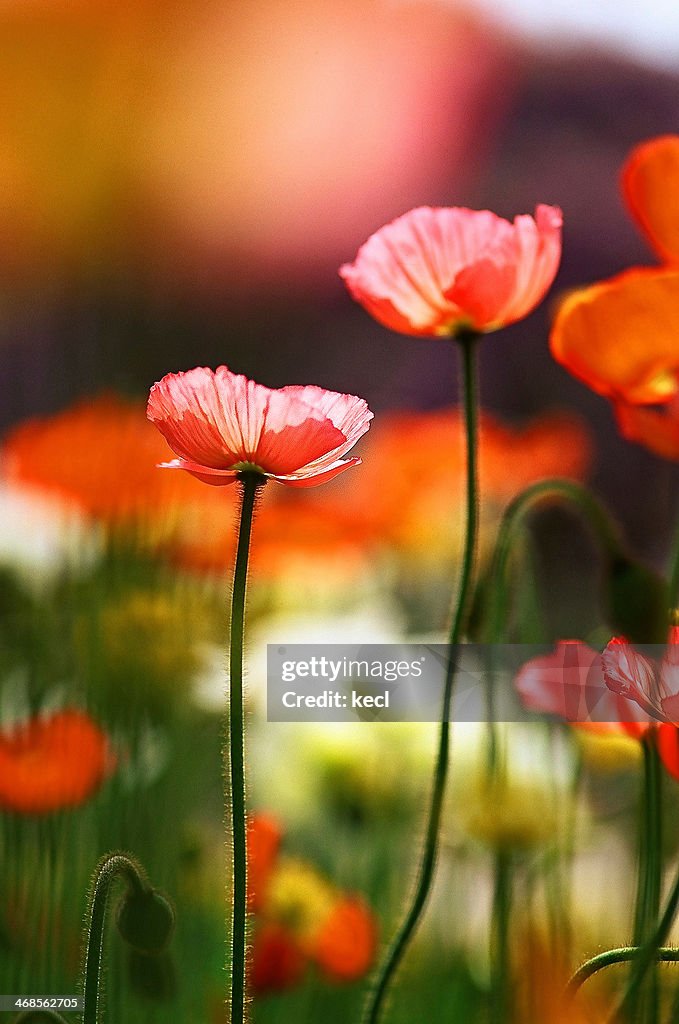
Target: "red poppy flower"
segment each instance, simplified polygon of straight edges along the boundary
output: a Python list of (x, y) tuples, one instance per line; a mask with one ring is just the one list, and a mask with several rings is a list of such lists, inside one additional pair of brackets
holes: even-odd
[(0, 736), (0, 809), (25, 814), (40, 814), (81, 804), (95, 793), (115, 764), (106, 737), (92, 719), (82, 711), (69, 709), (44, 717), (36, 717)]
[(606, 685), (601, 655), (580, 641), (560, 641), (552, 654), (535, 658), (526, 663), (516, 676), (515, 685), (524, 705), (532, 711), (556, 715), (582, 728), (604, 733), (623, 733), (639, 739), (649, 728), (648, 716), (634, 703), (622, 695), (615, 696)]
[(255, 934), (253, 942), (249, 981), (252, 991), (257, 994), (265, 994), (284, 990), (297, 984), (302, 980), (306, 966), (306, 957), (293, 934), (284, 926), (271, 921), (260, 926)]
[(679, 781), (679, 727), (674, 724), (664, 723), (656, 727), (655, 735), (657, 749), (663, 764), (668, 773)]
[(331, 392), (315, 386), (294, 386), (273, 390), (256, 383), (221, 366), (215, 371), (202, 367), (184, 373), (168, 374), (152, 387), (148, 402), (147, 413), (179, 458), (163, 465), (167, 468), (184, 469), (206, 483), (222, 485), (234, 482), (240, 471), (251, 469), (291, 486), (313, 486), (329, 480), (362, 460), (342, 458), (368, 429), (372, 415), (363, 399), (353, 396)]
[(359, 251), (353, 264), (344, 265), (339, 271), (353, 297), (382, 324), (401, 333), (422, 336), (450, 336), (466, 330), (489, 332), (524, 318), (541, 301), (556, 275), (561, 253), (561, 210), (541, 204), (533, 217), (526, 215), (516, 217), (513, 224), (489, 211), (475, 211), (463, 208), (417, 208), (403, 215), (373, 234)]
[(612, 638), (602, 655), (603, 671), (606, 684), (613, 692), (629, 700), (634, 701), (654, 720), (672, 723), (679, 721), (679, 626), (673, 626), (670, 630), (668, 641), (663, 657), (657, 661), (648, 657), (635, 649), (629, 642), (621, 638)]

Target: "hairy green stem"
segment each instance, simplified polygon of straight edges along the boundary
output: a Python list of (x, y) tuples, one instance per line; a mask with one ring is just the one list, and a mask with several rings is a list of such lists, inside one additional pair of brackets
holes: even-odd
[(265, 477), (256, 472), (244, 472), (239, 475), (242, 491), (241, 511), (233, 583), (230, 634), (230, 668), (228, 742), (232, 847), (233, 899), (232, 907), (230, 1024), (242, 1024), (245, 1020), (246, 978), (247, 870), (247, 829), (245, 787), (244, 755), (243, 653), (246, 588), (251, 534), (255, 503), (258, 490), (265, 482)]
[[(597, 972), (607, 967), (625, 962), (633, 961), (641, 951), (639, 946), (629, 946), (608, 950), (594, 957), (582, 964), (571, 978), (567, 987), (567, 995), (573, 997), (584, 983)], [(660, 962), (679, 962), (679, 949), (664, 947), (655, 949), (655, 961)]]
[(123, 878), (131, 889), (141, 895), (151, 890), (143, 870), (129, 855), (116, 853), (107, 856), (98, 865), (92, 882), (87, 943), (84, 972), (84, 1001), (83, 1024), (98, 1024), (103, 995), (101, 982), (104, 938), (107, 908), (112, 885), (118, 878)]
[(466, 335), (458, 339), (462, 356), (462, 384), (466, 445), (466, 530), (459, 588), (449, 636), (449, 651), (442, 704), (438, 748), (434, 768), (433, 781), (423, 851), (413, 895), (403, 921), (388, 949), (369, 997), (364, 1016), (365, 1024), (377, 1024), (389, 986), (412, 938), (428, 898), (433, 878), (438, 848), (440, 823), (447, 780), (450, 742), (450, 717), (457, 664), (456, 648), (461, 640), (471, 597), (478, 522), (477, 471), (478, 398), (476, 356), (477, 335)]
[(650, 938), (635, 951), (633, 964), (629, 979), (620, 1001), (614, 1012), (610, 1017), (607, 1024), (617, 1024), (618, 1020), (623, 1020), (632, 1004), (650, 966), (656, 961), (658, 952), (662, 950), (674, 920), (679, 904), (679, 871), (678, 871), (660, 921)]

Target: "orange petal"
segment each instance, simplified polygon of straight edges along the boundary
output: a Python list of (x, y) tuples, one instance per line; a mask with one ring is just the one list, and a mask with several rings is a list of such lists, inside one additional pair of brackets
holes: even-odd
[(627, 206), (654, 249), (665, 262), (679, 265), (679, 135), (666, 135), (645, 142), (634, 149), (623, 168), (621, 183)]
[(42, 814), (64, 808), (78, 806), (91, 797), (115, 767), (115, 760), (105, 735), (86, 713), (76, 709), (65, 709), (46, 717), (35, 717), (0, 736), (0, 809), (22, 814)]
[(248, 825), (248, 846), (247, 850), (248, 872), (248, 906), (251, 911), (259, 912), (263, 905), (270, 876), (276, 862), (282, 837), (282, 831), (277, 821), (270, 815), (260, 812), (249, 816)]
[(679, 390), (679, 346), (677, 342), (677, 318), (679, 314), (679, 270), (635, 268), (603, 282), (575, 292), (566, 298), (559, 310), (550, 335), (550, 348), (555, 359), (595, 391), (609, 398), (620, 399), (636, 404), (667, 403)]
[(660, 457), (672, 460), (679, 460), (679, 401), (675, 400), (660, 408), (652, 408), (621, 403), (616, 404), (616, 417), (621, 434), (628, 440), (641, 444)]
[(336, 981), (350, 981), (362, 977), (372, 965), (377, 941), (377, 928), (373, 914), (361, 898), (347, 895), (337, 902), (317, 933), (311, 954), (316, 963), (329, 978)]

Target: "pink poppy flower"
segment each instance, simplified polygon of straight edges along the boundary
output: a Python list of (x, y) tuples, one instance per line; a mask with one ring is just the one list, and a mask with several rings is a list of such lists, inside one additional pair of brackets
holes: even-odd
[(539, 204), (534, 218), (528, 215), (517, 216), (512, 224), (487, 210), (475, 211), (463, 208), (417, 208), (401, 216), (372, 235), (360, 249), (354, 263), (343, 265), (339, 271), (353, 297), (378, 321), (397, 332), (420, 336), (453, 336), (464, 331), (489, 332), (521, 319), (531, 312), (543, 298), (554, 279), (560, 262), (562, 214), (558, 208)]
[(164, 468), (183, 469), (207, 484), (222, 485), (234, 482), (239, 472), (251, 470), (290, 486), (312, 486), (328, 481), (345, 470), (361, 463), (360, 458), (342, 458), (368, 429), (372, 414), (363, 398), (332, 392), (313, 386), (289, 386), (274, 391), (222, 366), (215, 371), (201, 366), (184, 373), (168, 374), (151, 387), (146, 416), (157, 426), (178, 458), (162, 464)]
[(601, 655), (581, 641), (560, 641), (553, 653), (532, 659), (521, 668), (515, 679), (515, 686), (525, 707), (535, 712), (553, 714), (590, 731), (612, 734), (622, 733), (639, 739), (649, 727), (648, 716), (634, 703), (622, 696), (615, 696), (606, 685)]
[(602, 661), (605, 681), (610, 690), (629, 700), (634, 701), (653, 719), (667, 723), (679, 723), (679, 627), (673, 626), (670, 630), (667, 647), (661, 660), (657, 661), (642, 654), (623, 638), (612, 638), (602, 655)]

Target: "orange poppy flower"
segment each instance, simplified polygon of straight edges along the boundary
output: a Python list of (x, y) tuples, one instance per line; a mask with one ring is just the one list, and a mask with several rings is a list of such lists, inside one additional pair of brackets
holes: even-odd
[(374, 915), (360, 897), (348, 895), (339, 899), (318, 929), (311, 950), (311, 956), (327, 977), (332, 980), (348, 982), (363, 977), (372, 965), (377, 945), (377, 932)]
[(662, 457), (679, 460), (679, 431), (676, 407), (679, 394), (679, 350), (675, 339), (679, 302), (679, 136), (662, 136), (635, 147), (623, 168), (621, 181), (623, 194), (629, 210), (666, 266), (654, 268), (633, 268), (610, 279), (570, 294), (560, 307), (550, 335), (550, 347), (555, 359), (591, 388), (615, 402), (618, 427), (625, 438), (642, 444)]
[(109, 525), (159, 519), (159, 511), (192, 504), (202, 489), (184, 474), (159, 473), (155, 466), (173, 455), (165, 441), (147, 420), (143, 404), (110, 394), (102, 395), (79, 402), (55, 415), (33, 418), (17, 426), (6, 436), (2, 449), (3, 470), (10, 481), (52, 493)]
[(92, 796), (112, 770), (115, 763), (105, 735), (88, 715), (76, 709), (67, 709), (47, 717), (36, 717), (0, 736), (0, 809), (23, 814), (40, 814), (79, 805)]
[(679, 348), (677, 344), (676, 325), (679, 308), (679, 271), (665, 268), (631, 269), (608, 280), (573, 293), (560, 306), (549, 338), (553, 357), (593, 390), (608, 398), (638, 405), (666, 403), (679, 392)]
[(623, 168), (621, 180), (623, 193), (628, 208), (662, 261), (671, 264), (679, 264), (679, 135), (667, 135), (652, 139), (634, 148)]

